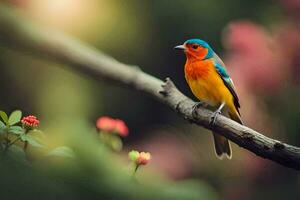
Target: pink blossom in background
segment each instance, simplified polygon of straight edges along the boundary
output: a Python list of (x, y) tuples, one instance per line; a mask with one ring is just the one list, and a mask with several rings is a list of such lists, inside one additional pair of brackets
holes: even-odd
[(119, 119), (114, 119), (110, 117), (104, 116), (98, 119), (96, 123), (96, 126), (99, 130), (110, 133), (116, 133), (123, 137), (127, 136), (129, 132), (128, 128), (124, 121), (123, 121)]
[(285, 71), (281, 64), (280, 54), (283, 50), (281, 44), (277, 44), (268, 32), (262, 27), (254, 23), (247, 21), (237, 21), (239, 22), (234, 22), (229, 25), (224, 35), (223, 39), (225, 46), (229, 51), (225, 61), (225, 65), (230, 66), (230, 71), (237, 86), (239, 84), (236, 77), (243, 77), (238, 81), (243, 81), (246, 87), (250, 89), (254, 93), (258, 93), (262, 95), (272, 94), (281, 88), (281, 82), (284, 77)]
[(291, 71), (289, 73), (291, 78), (297, 82), (298, 83), (300, 83), (300, 79), (299, 75), (300, 71), (300, 25), (295, 23), (289, 23), (282, 25), (282, 26), (278, 31), (276, 34), (276, 40), (284, 45), (284, 50), (282, 56), (288, 62), (288, 66), (281, 66), (284, 67), (289, 67)]

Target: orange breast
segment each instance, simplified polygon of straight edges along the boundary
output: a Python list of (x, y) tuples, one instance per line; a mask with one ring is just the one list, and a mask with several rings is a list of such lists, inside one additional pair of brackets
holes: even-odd
[(187, 62), (185, 66), (185, 77), (192, 92), (199, 100), (204, 101), (213, 106), (224, 102), (228, 105), (232, 103), (233, 99), (231, 94), (227, 87), (224, 84), (221, 78), (217, 72), (211, 60), (206, 60), (204, 61)]
[(207, 60), (202, 61), (194, 60), (187, 60), (186, 64), (185, 65), (185, 75), (187, 79), (190, 79), (195, 80), (199, 78), (204, 78), (208, 76), (211, 69), (212, 70), (213, 65), (212, 67), (211, 61)]

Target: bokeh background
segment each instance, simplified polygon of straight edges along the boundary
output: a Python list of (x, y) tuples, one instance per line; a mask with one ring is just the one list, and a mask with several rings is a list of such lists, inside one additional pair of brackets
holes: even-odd
[[(9, 4), (19, 10), (22, 15), (38, 24), (64, 32), (75, 37), (125, 63), (140, 66), (142, 70), (160, 78), (170, 77), (184, 94), (194, 99), (185, 82), (183, 73), (184, 55), (174, 51), (173, 47), (190, 38), (200, 38), (208, 41), (217, 53), (222, 57), (235, 84), (240, 97), (242, 117), (246, 125), (271, 137), (300, 147), (300, 77), (300, 0), (253, 0), (249, 1), (233, 0), (220, 1), (216, 0), (172, 0), (131, 0), (127, 1), (115, 0), (4, 0), (0, 3)], [(56, 63), (44, 60), (30, 54), (6, 48), (0, 41), (0, 76), (1, 94), (0, 103), (1, 109), (9, 112), (15, 109), (20, 109), (26, 114), (36, 114), (41, 121), (41, 129), (47, 130), (52, 140), (63, 137), (64, 131), (58, 132), (54, 130), (74, 124), (78, 125), (84, 120), (91, 130), (97, 118), (104, 115), (122, 119), (126, 122), (130, 130), (129, 136), (124, 139), (124, 149), (117, 159), (126, 160), (126, 153), (132, 149), (148, 151), (152, 154), (151, 163), (143, 170), (147, 180), (147, 173), (154, 174), (166, 181), (162, 187), (169, 187), (173, 184), (190, 181), (186, 197), (194, 191), (202, 194), (203, 199), (300, 199), (300, 176), (297, 172), (261, 158), (233, 144), (233, 159), (221, 161), (214, 156), (213, 146), (211, 134), (205, 129), (189, 124), (163, 105), (148, 97), (127, 89), (119, 88), (104, 82), (96, 82), (81, 74), (75, 73)], [(71, 187), (66, 183), (61, 187), (56, 187), (47, 175), (42, 185), (45, 191), (58, 191), (62, 194), (67, 194), (65, 199), (74, 198), (76, 186)], [(95, 198), (94, 184), (85, 185), (88, 181), (83, 178), (75, 181), (69, 180), (70, 184), (84, 185), (89, 189), (82, 192), (83, 197)], [(107, 194), (98, 198), (110, 199), (111, 195)], [(19, 175), (17, 180), (30, 179)], [(40, 185), (38, 180), (34, 179), (36, 184)], [(86, 142), (81, 140), (80, 146)]]

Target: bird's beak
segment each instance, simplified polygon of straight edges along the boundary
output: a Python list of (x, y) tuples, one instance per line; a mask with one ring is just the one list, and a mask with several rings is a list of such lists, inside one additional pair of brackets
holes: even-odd
[(179, 46), (175, 46), (174, 49), (177, 50), (185, 50), (186, 49), (184, 45), (177, 45)]

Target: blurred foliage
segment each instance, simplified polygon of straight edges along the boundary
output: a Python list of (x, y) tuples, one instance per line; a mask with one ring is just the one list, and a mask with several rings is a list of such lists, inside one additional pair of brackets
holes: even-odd
[(61, 127), (56, 127), (57, 134), (63, 134), (68, 145), (72, 150), (72, 156), (60, 153), (58, 148), (50, 154), (43, 156), (28, 152), (27, 156), (31, 161), (25, 162), (20, 158), (21, 154), (17, 152), (18, 156), (1, 155), (1, 166), (0, 164), (1, 177), (0, 181), (1, 187), (1, 198), (6, 199), (35, 199), (39, 197), (46, 199), (84, 199), (153, 199), (216, 199), (213, 189), (201, 182), (191, 180), (177, 183), (176, 184), (165, 180), (152, 172), (141, 173), (134, 179), (132, 176), (133, 169), (126, 167), (126, 162), (121, 162), (117, 155), (111, 152), (104, 146), (98, 142), (96, 135), (92, 135), (89, 127), (84, 123), (80, 121), (76, 121)]
[[(300, 178), (298, 173), (257, 157), (233, 145), (233, 160), (221, 162), (214, 157), (211, 138), (205, 129), (189, 125), (168, 109), (149, 98), (129, 90), (120, 89), (105, 83), (93, 81), (82, 75), (68, 71), (66, 66), (40, 59), (28, 52), (20, 52), (9, 49), (2, 45), (0, 39), (0, 75), (1, 95), (0, 102), (1, 110), (9, 112), (19, 108), (26, 114), (35, 113), (42, 120), (41, 128), (45, 132), (48, 150), (53, 150), (52, 156), (44, 157), (46, 152), (38, 150), (30, 152), (34, 162), (29, 164), (6, 158), (1, 162), (1, 193), (3, 197), (20, 198), (34, 198), (42, 196), (50, 199), (55, 197), (79, 199), (85, 198), (122, 199), (217, 199), (299, 199)], [(195, 99), (186, 85), (183, 74), (184, 57), (175, 53), (173, 47), (190, 38), (196, 37), (208, 41), (217, 53), (223, 58), (234, 81), (241, 100), (243, 119), (247, 125), (264, 133), (268, 136), (299, 146), (299, 131), (300, 109), (298, 105), (299, 99), (300, 40), (299, 15), (300, 5), (298, 0), (254, 0), (250, 1), (232, 0), (223, 1), (211, 0), (175, 0), (171, 1), (163, 0), (126, 1), (114, 0), (3, 0), (19, 9), (22, 14), (39, 24), (61, 30), (86, 42), (123, 62), (140, 66), (143, 70), (160, 78), (169, 76), (184, 93)], [(151, 152), (153, 171), (147, 172), (148, 166), (137, 173), (138, 184), (131, 180), (130, 169), (124, 169), (124, 164), (118, 156), (102, 147), (93, 135), (93, 129), (81, 121), (95, 122), (96, 117), (107, 115), (123, 119), (129, 125), (130, 135), (124, 139), (124, 152), (133, 148)], [(61, 146), (63, 150), (63, 159), (59, 155)], [(64, 158), (72, 155), (76, 158)], [(193, 181), (184, 181), (192, 177)], [(71, 148), (71, 152), (64, 147)]]

